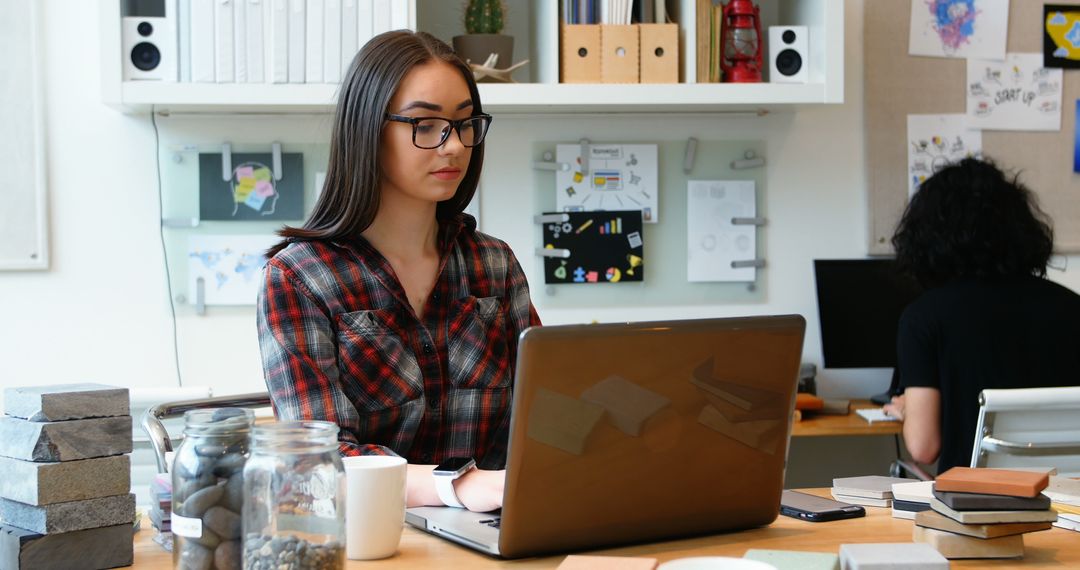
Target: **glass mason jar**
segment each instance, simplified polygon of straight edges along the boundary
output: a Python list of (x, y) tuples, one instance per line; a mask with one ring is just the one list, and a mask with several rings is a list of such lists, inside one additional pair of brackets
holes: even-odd
[(232, 570), (241, 568), (241, 514), (244, 500), (243, 469), (249, 454), (248, 436), (255, 416), (251, 410), (238, 408), (191, 410), (185, 413), (184, 440), (176, 451), (172, 467), (172, 505), (171, 522), (174, 539), (173, 550), (174, 568), (181, 570)]
[(296, 421), (256, 426), (253, 431), (251, 456), (244, 469), (243, 548), (243, 567), (247, 570), (274, 569), (336, 570), (345, 567), (344, 533), (345, 529), (344, 472), (338, 449), (338, 425), (323, 421)]

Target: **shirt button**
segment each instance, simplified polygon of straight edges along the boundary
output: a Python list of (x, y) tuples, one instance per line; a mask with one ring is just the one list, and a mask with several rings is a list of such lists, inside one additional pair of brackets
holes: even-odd
[(420, 460), (422, 464), (431, 464), (433, 461), (433, 457), (430, 453), (425, 453), (421, 455)]
[(437, 301), (440, 299), (440, 294), (437, 292), (433, 292), (432, 294), (432, 298)]
[(429, 407), (436, 410), (439, 406), (439, 396), (429, 396), (428, 401)]
[(422, 347), (424, 353), (429, 355), (433, 353), (434, 351), (434, 347), (429, 343), (424, 343)]

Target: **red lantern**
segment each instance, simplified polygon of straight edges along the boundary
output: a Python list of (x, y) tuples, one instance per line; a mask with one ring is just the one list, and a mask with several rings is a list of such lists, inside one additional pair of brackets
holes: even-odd
[(723, 17), (721, 21), (721, 29), (720, 64), (725, 73), (725, 80), (729, 82), (744, 83), (761, 82), (762, 54), (759, 9), (751, 0), (731, 0), (723, 9)]

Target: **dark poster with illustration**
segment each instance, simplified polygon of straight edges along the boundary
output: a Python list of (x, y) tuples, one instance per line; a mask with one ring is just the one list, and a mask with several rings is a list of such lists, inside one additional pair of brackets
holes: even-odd
[(619, 211), (558, 212), (544, 215), (558, 217), (559, 221), (548, 221), (543, 224), (543, 241), (545, 249), (553, 250), (563, 257), (545, 257), (545, 284), (562, 284), (636, 282), (643, 282), (644, 260), (642, 231), (643, 223), (641, 210)]
[(200, 220), (300, 220), (304, 218), (303, 203), (303, 186), (304, 176), (302, 153), (282, 153), (282, 178), (276, 181), (273, 176), (271, 153), (232, 153), (232, 174), (229, 180), (223, 180), (222, 157), (221, 153), (199, 153), (199, 174)]

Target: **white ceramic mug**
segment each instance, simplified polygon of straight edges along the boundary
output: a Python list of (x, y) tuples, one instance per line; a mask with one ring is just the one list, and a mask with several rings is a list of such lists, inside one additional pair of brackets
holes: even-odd
[(403, 457), (389, 456), (358, 456), (343, 458), (346, 480), (346, 547), (347, 557), (352, 560), (370, 560), (390, 557), (396, 553), (399, 545), (405, 519), (407, 461)]

